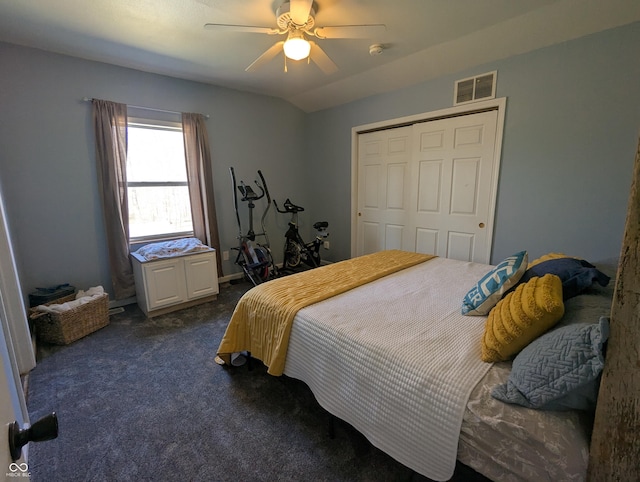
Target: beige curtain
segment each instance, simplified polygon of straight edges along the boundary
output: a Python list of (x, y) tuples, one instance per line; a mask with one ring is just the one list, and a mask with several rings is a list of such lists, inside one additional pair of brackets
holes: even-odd
[(182, 113), (182, 119), (186, 162), (194, 232), (195, 237), (204, 243), (216, 249), (217, 265), (219, 278), (223, 275), (221, 265), (220, 246), (213, 190), (213, 177), (210, 150), (204, 116), (200, 114), (188, 113)]
[(115, 299), (119, 300), (135, 296), (135, 285), (132, 266), (129, 256), (129, 236), (126, 173), (127, 129), (127, 105), (108, 101), (93, 99), (93, 117), (96, 142), (96, 153), (99, 187), (102, 197), (112, 282)]

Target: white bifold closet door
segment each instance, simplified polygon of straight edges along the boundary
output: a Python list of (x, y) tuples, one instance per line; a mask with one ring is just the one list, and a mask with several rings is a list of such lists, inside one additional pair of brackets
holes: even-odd
[(443, 257), (485, 263), (489, 263), (498, 172), (496, 154), (497, 110), (417, 123), (412, 125), (359, 134), (358, 139), (358, 213), (356, 238), (357, 256), (387, 249), (397, 249), (434, 254)]

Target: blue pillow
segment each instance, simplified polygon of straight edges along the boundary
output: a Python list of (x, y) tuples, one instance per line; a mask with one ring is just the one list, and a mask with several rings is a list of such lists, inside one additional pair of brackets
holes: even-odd
[(507, 291), (519, 281), (527, 268), (528, 259), (528, 255), (526, 251), (522, 251), (505, 259), (479, 280), (477, 284), (466, 294), (463, 300), (461, 312), (464, 315), (487, 315)]
[(547, 274), (555, 274), (561, 278), (563, 289), (563, 299), (566, 300), (576, 296), (596, 282), (605, 288), (611, 279), (585, 260), (572, 258), (556, 258), (539, 263), (527, 270), (519, 281), (519, 283), (525, 282), (534, 277), (541, 277)]
[(514, 359), (511, 372), (506, 384), (496, 386), (492, 391), (492, 397), (504, 402), (542, 410), (594, 410), (596, 404), (601, 372), (604, 365), (603, 348), (609, 333), (609, 319), (602, 316), (597, 324), (574, 324), (555, 329), (543, 335), (524, 348)]

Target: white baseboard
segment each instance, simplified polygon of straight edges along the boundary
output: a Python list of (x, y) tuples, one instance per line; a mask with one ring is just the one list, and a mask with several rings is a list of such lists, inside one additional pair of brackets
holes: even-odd
[(121, 307), (128, 305), (137, 303), (137, 298), (134, 296), (125, 299), (117, 300), (110, 300), (108, 305), (109, 309)]
[(219, 284), (227, 283), (232, 281), (233, 280), (242, 279), (244, 276), (244, 274), (240, 272), (241, 273), (236, 273), (229, 275), (224, 276), (219, 278)]

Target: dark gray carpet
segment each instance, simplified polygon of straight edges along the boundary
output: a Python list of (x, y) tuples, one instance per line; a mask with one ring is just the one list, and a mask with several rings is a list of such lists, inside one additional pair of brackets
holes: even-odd
[[(38, 364), (29, 378), (28, 406), (32, 422), (55, 410), (59, 420), (59, 438), (49, 441), (30, 444), (29, 467), (33, 481), (258, 481), (426, 481), (369, 444), (365, 438), (345, 423), (336, 421), (334, 438), (329, 437), (330, 417), (317, 403), (306, 384), (289, 378), (268, 376), (261, 362), (254, 362), (251, 372), (246, 367), (224, 368), (214, 362), (215, 352), (236, 302), (251, 285), (243, 283), (222, 287), (217, 301), (147, 320), (137, 306), (128, 306), (124, 313), (113, 315), (108, 326), (68, 346), (58, 347), (40, 344)], [(453, 480), (482, 480), (469, 469), (460, 466)]]

